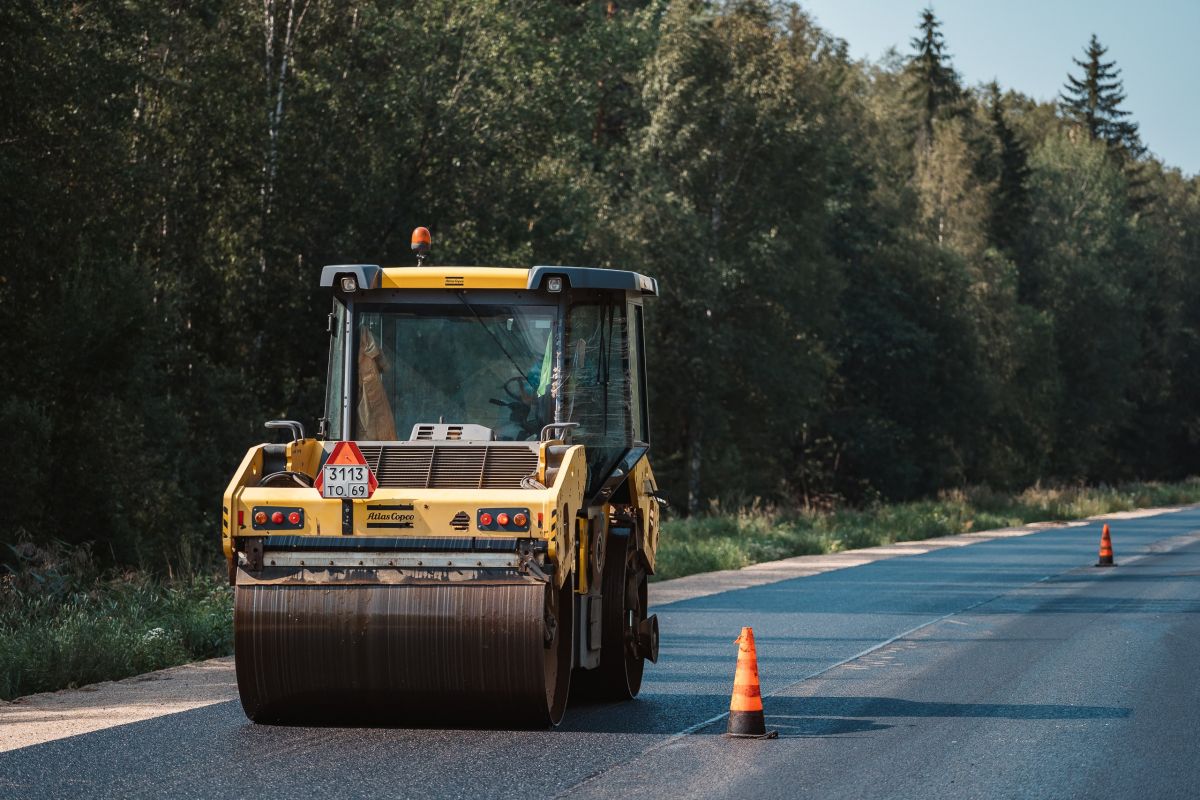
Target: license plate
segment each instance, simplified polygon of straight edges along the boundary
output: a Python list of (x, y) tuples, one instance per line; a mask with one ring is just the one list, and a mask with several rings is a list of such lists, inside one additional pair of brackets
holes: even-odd
[(323, 498), (346, 499), (367, 498), (370, 493), (370, 475), (369, 468), (365, 465), (325, 465), (323, 468), (321, 489)]

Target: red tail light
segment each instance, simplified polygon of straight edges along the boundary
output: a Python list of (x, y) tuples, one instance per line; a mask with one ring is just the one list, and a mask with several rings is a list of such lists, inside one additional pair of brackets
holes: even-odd
[(496, 520), (499, 526), (507, 526), (509, 523), (509, 517), (507, 513), (502, 512), (497, 515)]
[(271, 518), (272, 523), (277, 525), (282, 524), (284, 520), (284, 514), (280, 511), (276, 511), (272, 513)]
[(290, 524), (294, 525), (298, 525), (301, 521), (301, 517), (300, 513), (296, 511), (292, 511), (288, 516), (288, 520)]
[(485, 512), (480, 514), (479, 519), (480, 525), (485, 526), (489, 526), (493, 523), (493, 518), (491, 514)]

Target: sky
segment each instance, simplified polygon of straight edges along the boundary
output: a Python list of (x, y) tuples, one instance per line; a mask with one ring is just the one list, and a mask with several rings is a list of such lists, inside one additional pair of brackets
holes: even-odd
[(953, 65), (969, 86), (996, 79), (1005, 89), (1011, 88), (1043, 101), (1056, 98), (1069, 70), (1079, 72), (1070, 58), (1083, 58), (1083, 50), (1093, 32), (1108, 49), (1105, 59), (1117, 61), (1127, 98), (1124, 107), (1139, 125), (1143, 143), (1169, 166), (1179, 167), (1186, 174), (1200, 174), (1200, 68), (1195, 57), (1200, 38), (1200, 0), (936, 0), (800, 0), (800, 4), (826, 31), (847, 41), (853, 58), (878, 59), (891, 45), (906, 54), (922, 9), (930, 4), (940, 20)]

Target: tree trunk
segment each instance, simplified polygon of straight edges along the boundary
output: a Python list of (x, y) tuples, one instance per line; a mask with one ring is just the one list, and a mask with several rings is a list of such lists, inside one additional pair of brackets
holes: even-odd
[(260, 270), (266, 271), (266, 243), (279, 157), (279, 138), (284, 116), (287, 76), (294, 57), (295, 42), (308, 7), (308, 0), (287, 0), (287, 13), (282, 32), (277, 32), (276, 0), (263, 0), (264, 48), (264, 78), (268, 104), (267, 121), (267, 146), (264, 156), (262, 185), (260, 190), (262, 207), (262, 248), (260, 252)]

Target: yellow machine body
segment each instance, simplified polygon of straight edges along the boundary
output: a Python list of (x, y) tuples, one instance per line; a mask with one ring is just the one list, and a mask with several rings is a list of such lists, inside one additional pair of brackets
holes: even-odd
[[(504, 534), (480, 531), (474, 521), (480, 508), (529, 507), (531, 512), (530, 536), (547, 542), (547, 557), (555, 566), (555, 585), (560, 586), (572, 576), (569, 567), (575, 560), (575, 526), (559, 522), (561, 508), (569, 515), (582, 507), (586, 466), (583, 446), (569, 447), (554, 485), (541, 489), (377, 489), (370, 499), (351, 501), (354, 536), (385, 535), (378, 531), (373, 533), (369, 525), (391, 522), (410, 525), (397, 534), (414, 538), (450, 536), (507, 538)], [(250, 449), (237, 475), (225, 491), (223, 508), (234, 513), (223, 513), (223, 546), (232, 576), (237, 565), (234, 537), (254, 537), (251, 519), (258, 508), (293, 507), (304, 512), (302, 526), (285, 532), (263, 530), (261, 537), (343, 535), (342, 501), (322, 498), (316, 490), (255, 486), (262, 475), (262, 444)], [(288, 471), (304, 472), (314, 478), (324, 444), (314, 438), (288, 443)], [(465, 511), (471, 522), (461, 529), (454, 526), (455, 517)], [(569, 565), (565, 570), (556, 567), (562, 561)]]

